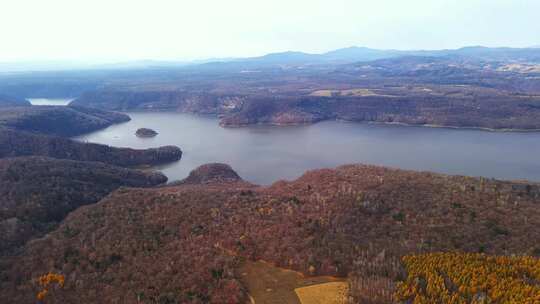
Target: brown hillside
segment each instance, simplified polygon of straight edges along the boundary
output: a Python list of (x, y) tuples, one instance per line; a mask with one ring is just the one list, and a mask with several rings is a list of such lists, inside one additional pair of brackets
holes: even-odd
[(8, 157), (27, 156), (42, 156), (63, 159), (68, 159), (82, 161), (97, 161), (119, 166), (136, 166), (158, 164), (176, 161), (180, 159), (182, 155), (181, 149), (175, 146), (169, 146), (147, 149), (118, 148), (105, 145), (90, 143), (82, 143), (67, 138), (37, 134), (23, 131), (18, 131), (0, 127), (0, 158)]
[(178, 185), (185, 184), (202, 184), (236, 182), (242, 182), (241, 178), (228, 164), (215, 163), (208, 164), (202, 165), (191, 171), (188, 177), (181, 181), (174, 183)]
[(166, 182), (167, 178), (159, 173), (148, 173), (92, 162), (80, 162), (39, 157), (1, 158), (0, 166), (0, 253), (14, 248), (25, 243), (29, 239), (39, 236), (49, 231), (71, 211), (83, 205), (95, 203), (112, 191), (122, 186), (141, 187), (155, 186)]
[(19, 256), (3, 260), (0, 269), (0, 296), (10, 302), (33, 303), (37, 287), (32, 280), (50, 271), (65, 275), (67, 285), (50, 296), (49, 303), (246, 303), (246, 290), (236, 272), (243, 259), (262, 260), (309, 275), (328, 275), (348, 277), (352, 296), (358, 301), (367, 298), (373, 303), (388, 303), (395, 288), (395, 281), (405, 277), (397, 259), (406, 254), (439, 251), (485, 252), (492, 254), (538, 254), (540, 241), (540, 218), (538, 186), (525, 184), (360, 165), (351, 165), (337, 168), (311, 171), (294, 182), (279, 182), (269, 187), (250, 188), (242, 184), (185, 185), (152, 189), (119, 189), (97, 204), (80, 208), (69, 215), (55, 231), (43, 238), (29, 243)]
[(101, 129), (116, 123), (124, 122), (130, 120), (128, 115), (89, 108), (74, 106), (29, 106), (27, 107), (11, 107), (3, 108), (0, 112), (0, 126), (13, 129), (52, 135), (65, 136), (73, 136)]

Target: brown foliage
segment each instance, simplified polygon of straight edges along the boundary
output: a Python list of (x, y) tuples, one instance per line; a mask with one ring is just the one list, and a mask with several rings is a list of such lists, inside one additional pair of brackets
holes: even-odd
[(131, 166), (152, 165), (170, 162), (179, 160), (182, 155), (181, 149), (175, 146), (166, 146), (157, 148), (143, 149), (119, 148), (98, 144), (77, 142), (70, 139), (59, 137), (42, 135), (2, 128), (0, 126), (0, 158), (5, 157), (28, 156), (41, 156), (82, 161), (97, 161), (119, 166)]
[[(158, 185), (166, 182), (167, 178), (160, 173), (144, 172), (107, 165), (102, 163), (61, 160), (39, 157), (1, 158), (0, 166), (0, 255), (6, 251), (21, 245), (30, 239), (40, 236), (54, 228), (69, 212), (83, 205), (95, 203), (112, 191), (122, 186), (146, 187)], [(78, 233), (78, 227), (68, 227), (63, 233), (74, 234)]]
[[(397, 261), (404, 254), (455, 250), (504, 254), (521, 254), (533, 252), (540, 241), (540, 232), (531, 228), (540, 224), (537, 187), (498, 181), (357, 165), (309, 172), (295, 182), (279, 182), (269, 187), (252, 188), (243, 183), (199, 185), (185, 185), (155, 189), (120, 189), (97, 204), (81, 208), (70, 214), (60, 227), (45, 238), (28, 244), (20, 256), (4, 261), (0, 294), (4, 298), (23, 303), (29, 301), (30, 290), (29, 281), (37, 273), (56, 271), (66, 275), (65, 297), (68, 301), (128, 303), (170, 301), (165, 303), (203, 302), (220, 303), (241, 303), (246, 295), (234, 271), (241, 259), (263, 260), (310, 275), (348, 276), (353, 299), (372, 298), (372, 303), (383, 303), (394, 291), (394, 281), (403, 278), (403, 270)], [(80, 230), (76, 235), (62, 233), (71, 226)]]
[(107, 127), (115, 123), (125, 122), (130, 120), (128, 115), (96, 109), (74, 106), (30, 106), (28, 107), (21, 107), (3, 108), (0, 112), (0, 126), (26, 131), (52, 135), (65, 136), (73, 136), (93, 131)]

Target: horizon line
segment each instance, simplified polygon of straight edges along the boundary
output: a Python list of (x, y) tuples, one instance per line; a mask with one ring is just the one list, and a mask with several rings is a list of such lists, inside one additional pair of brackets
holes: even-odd
[(365, 49), (377, 51), (415, 52), (444, 51), (452, 51), (470, 48), (503, 49), (535, 49), (540, 48), (540, 44), (523, 47), (507, 46), (486, 46), (478, 44), (479, 45), (466, 45), (454, 48), (374, 48), (367, 46), (361, 46), (355, 45), (333, 49), (322, 52), (309, 52), (300, 50), (286, 49), (281, 51), (267, 52), (258, 55), (248, 56), (214, 56), (195, 58), (175, 58), (143, 57), (135, 59), (115, 59), (111, 58), (65, 59), (52, 58), (46, 59), (26, 59), (4, 60), (0, 60), (0, 65), (5, 65), (51, 63), (57, 63), (86, 65), (115, 64), (121, 64), (137, 62), (152, 61), (157, 62), (190, 63), (209, 61), (244, 59), (257, 58), (273, 54), (300, 53), (308, 55), (322, 55), (340, 50), (351, 49)]

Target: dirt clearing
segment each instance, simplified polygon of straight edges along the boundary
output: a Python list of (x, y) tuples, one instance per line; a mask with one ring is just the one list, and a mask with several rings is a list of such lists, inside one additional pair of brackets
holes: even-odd
[(331, 277), (305, 277), (302, 273), (276, 267), (263, 261), (253, 262), (247, 261), (239, 270), (242, 281), (247, 288), (252, 299), (257, 304), (317, 304), (322, 303), (337, 304), (345, 303), (333, 301), (313, 302), (313, 299), (335, 299), (346, 298), (341, 296), (346, 291), (347, 283), (342, 279)]

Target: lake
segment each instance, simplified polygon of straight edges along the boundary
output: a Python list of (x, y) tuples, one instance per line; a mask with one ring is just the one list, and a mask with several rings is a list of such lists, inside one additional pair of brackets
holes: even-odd
[[(312, 125), (279, 127), (275, 126), (257, 126), (241, 128), (221, 128), (217, 118), (178, 113), (127, 113), (132, 117), (131, 121), (78, 137), (77, 140), (99, 143), (120, 147), (147, 148), (165, 145), (178, 145), (184, 153), (181, 161), (158, 167), (171, 181), (185, 178), (191, 170), (204, 163), (219, 162), (230, 164), (244, 179), (259, 184), (269, 184), (280, 179), (295, 179), (310, 169), (330, 167), (353, 163), (374, 164), (406, 169), (435, 171), (442, 173), (491, 177), (503, 179), (526, 179), (540, 181), (540, 133), (496, 132), (462, 129), (415, 127), (410, 126), (354, 123), (327, 121)], [(134, 131), (142, 127), (152, 128), (160, 134), (153, 138), (137, 138)]]
[(61, 98), (57, 99), (37, 98), (27, 98), (28, 101), (33, 105), (47, 105), (64, 106), (68, 105), (73, 99), (69, 99)]

